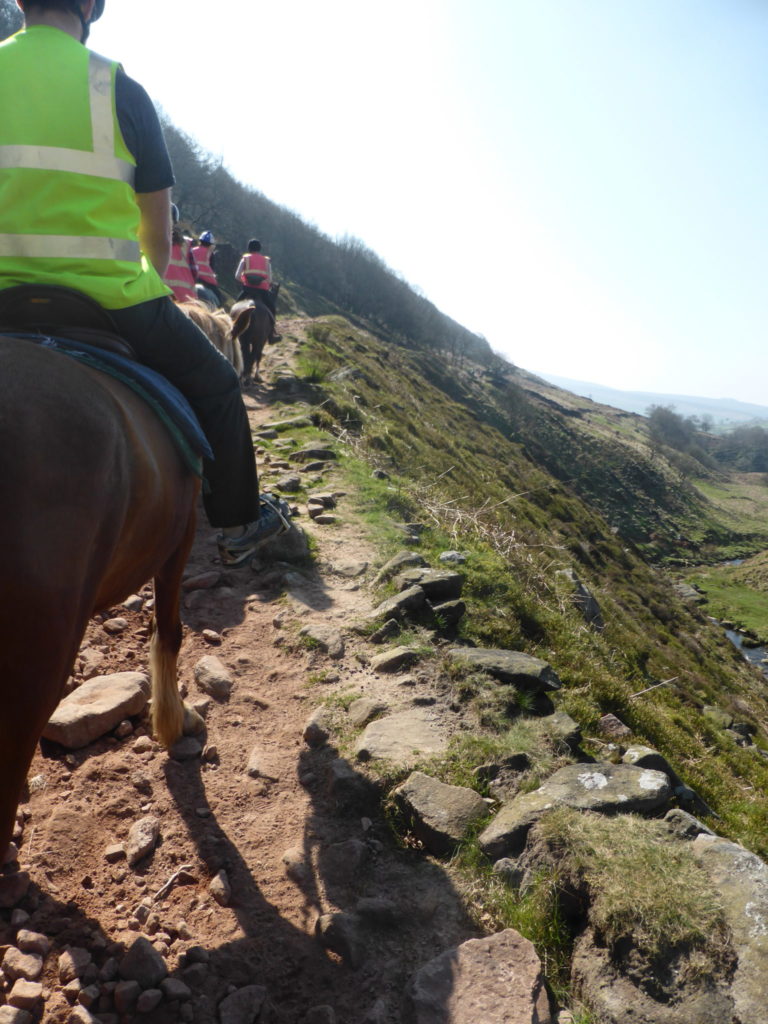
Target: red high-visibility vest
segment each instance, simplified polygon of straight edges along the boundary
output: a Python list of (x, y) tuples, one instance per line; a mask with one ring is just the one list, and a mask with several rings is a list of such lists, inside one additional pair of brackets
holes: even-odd
[[(270, 289), (272, 279), (271, 274), (271, 259), (260, 252), (250, 252), (243, 255), (243, 270), (239, 279), (244, 286), (266, 290)], [(261, 276), (262, 280), (256, 283), (257, 278), (252, 277), (249, 281), (248, 274)]]
[(166, 284), (172, 289), (176, 301), (180, 302), (196, 298), (195, 281), (188, 257), (189, 251), (189, 242), (184, 242), (177, 244), (173, 244), (171, 248), (171, 256), (164, 279)]
[(212, 252), (211, 246), (200, 245), (192, 249), (198, 268), (198, 280), (203, 283), (210, 283), (218, 286), (217, 276), (210, 265), (210, 259)]

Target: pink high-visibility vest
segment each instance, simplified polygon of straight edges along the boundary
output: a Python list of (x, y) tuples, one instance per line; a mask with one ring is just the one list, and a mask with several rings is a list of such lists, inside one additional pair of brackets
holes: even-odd
[(164, 279), (166, 284), (172, 289), (174, 297), (178, 302), (196, 298), (195, 283), (193, 273), (188, 260), (188, 242), (178, 243), (171, 246), (171, 256)]
[[(243, 255), (243, 264), (244, 268), (239, 279), (242, 284), (247, 287), (257, 288), (263, 290), (269, 290), (271, 285), (271, 263), (270, 258), (259, 252), (250, 252)], [(248, 280), (248, 274), (253, 274), (260, 275), (264, 278), (261, 282), (257, 283)]]
[(217, 277), (210, 265), (210, 259), (212, 251), (210, 246), (199, 245), (191, 250), (194, 256), (198, 267), (198, 280), (203, 283), (210, 283), (218, 286)]

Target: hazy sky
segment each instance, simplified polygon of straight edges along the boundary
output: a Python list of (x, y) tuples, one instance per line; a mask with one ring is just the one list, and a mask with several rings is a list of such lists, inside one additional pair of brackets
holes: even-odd
[(768, 213), (766, 205), (768, 5), (762, 0), (423, 0), (392, 0), (384, 5), (357, 0), (283, 0), (270, 4), (241, 0), (107, 0), (106, 14), (92, 32), (91, 46), (122, 61), (178, 125), (223, 159), (232, 173), (332, 236), (357, 236), (450, 316), (487, 337), (492, 346), (521, 367), (633, 390), (737, 398), (768, 405), (767, 313)]

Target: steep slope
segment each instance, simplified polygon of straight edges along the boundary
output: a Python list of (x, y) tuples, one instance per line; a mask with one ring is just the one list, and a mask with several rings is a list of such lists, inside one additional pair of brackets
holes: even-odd
[[(652, 442), (644, 418), (580, 398), (496, 357), (490, 367), (442, 349), (437, 338), (434, 349), (426, 353), (379, 329), (375, 332), (384, 343), (380, 352), (367, 354), (361, 350), (347, 355), (367, 381), (386, 390), (388, 378), (380, 361), (394, 359), (393, 370), (416, 383), (422, 379), (433, 387), (434, 402), (451, 401), (464, 410), (454, 437), (459, 441), (476, 433), (481, 446), (480, 425), (491, 428), (487, 443), (496, 444), (495, 437), (511, 444), (512, 455), (505, 459), (506, 483), (515, 491), (530, 489), (529, 502), (557, 514), (556, 505), (539, 490), (517, 485), (534, 469), (544, 472), (561, 496), (577, 496), (602, 516), (623, 541), (634, 546), (649, 560), (708, 561), (761, 550), (768, 539), (765, 514), (768, 498), (749, 516), (736, 516), (719, 501), (710, 499), (711, 492), (727, 492), (731, 477), (683, 453)], [(396, 403), (368, 415), (367, 421), (374, 434), (377, 421), (387, 421), (388, 440), (374, 442), (399, 465), (409, 466), (397, 440), (401, 410)], [(317, 336), (327, 350), (317, 356), (320, 361), (338, 359), (343, 351), (330, 318)], [(522, 476), (516, 467), (522, 462), (529, 466)]]
[[(682, 602), (665, 572), (648, 564), (623, 530), (642, 530), (638, 509), (647, 505), (656, 530), (690, 558), (698, 544), (694, 535), (759, 546), (764, 538), (723, 525), (723, 511), (709, 504), (703, 492), (674, 483), (673, 470), (660, 458), (656, 470), (643, 452), (636, 420), (526, 380), (526, 387), (509, 387), (505, 370), (486, 385), (484, 371), (405, 350), (336, 318), (321, 318), (312, 328), (298, 365), (306, 380), (315, 380), (323, 423), (368, 461), (392, 474), (392, 482), (382, 500), (402, 517), (427, 522), (444, 543), (482, 545), (487, 552), (477, 573), (469, 572), (465, 590), (477, 605), (461, 635), (468, 641), (499, 647), (518, 647), (553, 663), (568, 685), (561, 702), (583, 726), (595, 729), (602, 713), (613, 712), (678, 765), (688, 765), (689, 781), (729, 824), (732, 833), (762, 851), (767, 773), (762, 757), (747, 758), (717, 735), (700, 710), (707, 705), (745, 700), (756, 723), (767, 721), (763, 675), (749, 668), (700, 609)], [(598, 598), (606, 624), (603, 632), (585, 631), (570, 603), (561, 570), (578, 574)], [(617, 500), (634, 461), (643, 467), (627, 488), (621, 523), (606, 519), (602, 508)], [(647, 480), (646, 469), (663, 482), (657, 495), (637, 486)], [(745, 802), (740, 777), (746, 770), (756, 792)], [(599, 479), (606, 450), (619, 468), (607, 467), (607, 488)], [(556, 462), (564, 478), (568, 468), (571, 484), (547, 472), (546, 462)], [(552, 403), (583, 410), (579, 417), (557, 412)], [(633, 694), (671, 679), (641, 700)], [(543, 422), (552, 426), (545, 442), (537, 431)], [(567, 456), (553, 439), (567, 441)]]

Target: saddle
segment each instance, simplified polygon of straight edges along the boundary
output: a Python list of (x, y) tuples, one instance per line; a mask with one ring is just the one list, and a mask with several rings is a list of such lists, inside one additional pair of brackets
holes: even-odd
[(93, 300), (78, 291), (57, 286), (22, 285), (0, 291), (0, 338), (4, 335), (16, 339), (25, 339), (56, 350), (116, 379), (139, 395), (156, 413), (168, 430), (189, 469), (197, 475), (202, 476), (201, 456), (213, 458), (211, 448), (187, 399), (164, 377), (138, 360), (132, 347), (118, 335), (110, 314)]
[(80, 292), (59, 286), (25, 284), (0, 291), (0, 334), (16, 334), (20, 332), (41, 338), (49, 336), (80, 342), (135, 361), (137, 357), (130, 345), (120, 337), (109, 313), (91, 298)]

